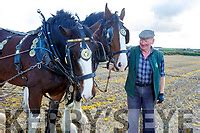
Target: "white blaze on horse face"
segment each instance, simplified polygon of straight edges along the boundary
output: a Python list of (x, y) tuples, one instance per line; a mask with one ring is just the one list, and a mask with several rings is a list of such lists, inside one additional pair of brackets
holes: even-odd
[[(119, 71), (124, 71), (127, 65), (128, 61), (127, 62), (127, 57), (126, 53), (120, 53), (119, 56), (117, 63), (117, 67), (119, 68)], [(125, 38), (126, 37), (120, 34), (122, 33), (119, 33), (120, 39), (120, 50), (126, 50)]]
[[(83, 91), (81, 95), (83, 97), (86, 99), (88, 99), (94, 96), (92, 96), (93, 79), (94, 78), (90, 78), (88, 79), (83, 80)], [(91, 57), (89, 60), (85, 60), (81, 58), (79, 59), (79, 63), (82, 69), (82, 74), (85, 75), (92, 73), (92, 62)]]

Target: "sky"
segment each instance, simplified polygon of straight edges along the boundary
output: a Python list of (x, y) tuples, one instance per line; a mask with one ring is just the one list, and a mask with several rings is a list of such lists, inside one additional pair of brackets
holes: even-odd
[(132, 45), (135, 46), (139, 44), (139, 40), (138, 35), (142, 30), (146, 29), (150, 29), (155, 31), (155, 42), (153, 46), (157, 47), (174, 48), (191, 48), (200, 49), (200, 41), (198, 41), (198, 37), (200, 39), (200, 0), (0, 0), (1, 5), (0, 10), (0, 27), (17, 31), (25, 32), (37, 29), (41, 24), (41, 16), (37, 13), (37, 9), (40, 9), (46, 18), (47, 20), (52, 14), (56, 14), (56, 11), (63, 9), (65, 11), (71, 12), (73, 14), (77, 13), (81, 20), (91, 13), (96, 12), (104, 11), (106, 2), (108, 3), (108, 7), (113, 14), (116, 10), (120, 14), (121, 10), (125, 7), (125, 12), (124, 25), (129, 29), (130, 33), (130, 41), (128, 45)]

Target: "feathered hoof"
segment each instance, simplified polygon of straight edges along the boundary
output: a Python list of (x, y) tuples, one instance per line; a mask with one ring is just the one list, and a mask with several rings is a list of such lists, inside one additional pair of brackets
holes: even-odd
[(89, 122), (89, 121), (86, 115), (82, 112), (81, 111), (81, 116), (82, 116), (80, 120), (78, 122), (81, 124), (88, 124)]
[(0, 113), (0, 125), (5, 125), (6, 119), (6, 117), (4, 113)]
[(71, 122), (70, 129), (70, 133), (78, 133), (77, 127), (72, 123)]

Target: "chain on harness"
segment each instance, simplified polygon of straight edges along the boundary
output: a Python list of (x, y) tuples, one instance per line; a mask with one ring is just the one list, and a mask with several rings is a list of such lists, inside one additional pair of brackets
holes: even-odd
[(36, 65), (31, 66), (27, 69), (23, 71), (20, 72), (14, 76), (1, 83), (0, 84), (0, 85), (4, 85), (5, 83), (10, 81), (28, 72), (29, 71), (30, 71), (37, 67), (39, 69), (41, 69), (41, 65), (43, 64), (42, 60), (41, 62), (34, 64)]

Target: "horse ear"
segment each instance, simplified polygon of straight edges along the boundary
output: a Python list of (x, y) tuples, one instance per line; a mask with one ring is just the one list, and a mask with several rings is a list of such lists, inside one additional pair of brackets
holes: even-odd
[(60, 25), (59, 24), (59, 29), (61, 33), (65, 36), (69, 36), (68, 37), (72, 34), (72, 31), (71, 30), (64, 27)]
[(99, 31), (100, 33), (99, 27), (100, 29), (100, 21), (97, 21), (96, 23), (89, 27), (90, 29), (91, 31), (92, 29), (93, 35), (93, 36), (95, 39), (99, 38), (97, 37), (101, 35), (100, 34)]
[(100, 22), (98, 20), (97, 22), (93, 24), (93, 25), (89, 27), (90, 29), (90, 31), (91, 29), (93, 33), (98, 30), (100, 26)]
[(123, 20), (125, 15), (125, 9), (124, 7), (121, 11), (120, 17), (119, 15), (120, 20)]
[(112, 14), (108, 7), (107, 6), (107, 2), (105, 8), (105, 12), (104, 16), (107, 21), (109, 18), (111, 18)]

